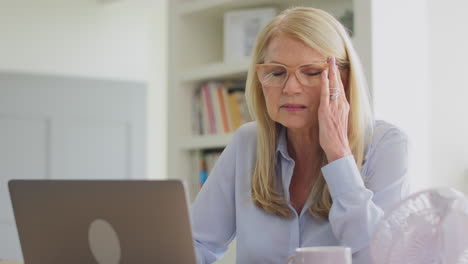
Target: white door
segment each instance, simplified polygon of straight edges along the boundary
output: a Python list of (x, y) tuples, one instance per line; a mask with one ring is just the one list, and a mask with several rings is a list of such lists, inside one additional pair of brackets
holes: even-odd
[(145, 177), (145, 136), (146, 92), (144, 83), (121, 81), (112, 81), (36, 75), (0, 73), (0, 259), (22, 260), (22, 256), (7, 187), (8, 180), (13, 179), (120, 179)]

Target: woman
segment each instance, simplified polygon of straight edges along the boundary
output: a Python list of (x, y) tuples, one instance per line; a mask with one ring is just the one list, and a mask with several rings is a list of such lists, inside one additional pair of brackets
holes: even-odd
[(388, 123), (373, 120), (361, 65), (344, 28), (329, 13), (311, 8), (293, 8), (284, 11), (270, 22), (258, 36), (246, 85), (246, 95), (251, 113), (255, 121), (242, 126), (222, 154), (192, 207), (193, 232), (199, 263), (212, 263), (223, 255), (232, 239), (237, 238), (237, 263), (284, 263), (297, 247), (337, 245), (351, 247), (353, 254), (353, 264), (370, 263), (368, 248), (374, 229), (386, 210), (407, 195), (407, 139), (401, 131)]

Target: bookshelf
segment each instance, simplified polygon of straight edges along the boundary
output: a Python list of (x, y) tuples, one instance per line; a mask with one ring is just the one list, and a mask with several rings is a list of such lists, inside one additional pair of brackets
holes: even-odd
[(177, 178), (185, 180), (190, 183), (190, 199), (193, 200), (198, 190), (192, 182), (197, 180), (197, 169), (193, 167), (192, 157), (196, 151), (224, 147), (230, 140), (233, 133), (214, 135), (192, 135), (193, 92), (202, 82), (217, 80), (245, 80), (250, 60), (245, 58), (231, 63), (223, 62), (223, 23), (224, 13), (230, 10), (238, 10), (263, 7), (276, 7), (279, 11), (292, 6), (309, 6), (324, 9), (338, 17), (342, 15), (346, 10), (353, 10), (353, 0), (307, 0), (302, 1), (292, 0), (288, 1), (280, 0), (172, 0), (169, 7), (169, 77), (168, 110), (169, 129), (168, 134), (168, 170), (170, 178)]
[[(368, 23), (370, 19), (370, 0), (270, 0), (170, 0), (169, 5), (169, 47), (168, 132), (168, 168), (169, 178), (175, 178), (184, 180), (188, 183), (190, 199), (194, 199), (198, 191), (198, 169), (192, 158), (200, 151), (210, 149), (221, 149), (229, 143), (233, 133), (212, 135), (192, 135), (192, 128), (193, 92), (203, 82), (217, 80), (240, 80), (245, 79), (250, 61), (246, 59), (231, 63), (223, 62), (223, 25), (224, 13), (228, 11), (264, 7), (275, 7), (279, 11), (292, 6), (308, 6), (323, 9), (338, 17), (342, 16), (347, 9), (354, 12), (354, 41), (359, 44), (357, 48), (365, 65), (370, 63), (370, 27)], [(233, 263), (233, 249), (227, 255), (220, 263)]]

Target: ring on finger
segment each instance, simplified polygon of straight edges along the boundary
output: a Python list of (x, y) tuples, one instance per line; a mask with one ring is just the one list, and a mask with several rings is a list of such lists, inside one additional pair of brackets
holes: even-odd
[(339, 97), (340, 93), (338, 92), (330, 94), (330, 100), (334, 101), (335, 100)]
[(340, 93), (340, 89), (338, 88), (329, 88), (330, 92), (330, 99), (332, 100), (336, 100)]

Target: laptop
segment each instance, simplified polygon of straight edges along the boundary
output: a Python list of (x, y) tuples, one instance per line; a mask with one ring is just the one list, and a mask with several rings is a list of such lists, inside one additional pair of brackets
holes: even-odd
[(181, 181), (175, 180), (10, 180), (9, 189), (25, 264), (60, 264), (89, 263), (106, 264), (129, 263), (134, 264), (153, 263), (177, 263), (192, 264), (196, 263), (185, 190)]

